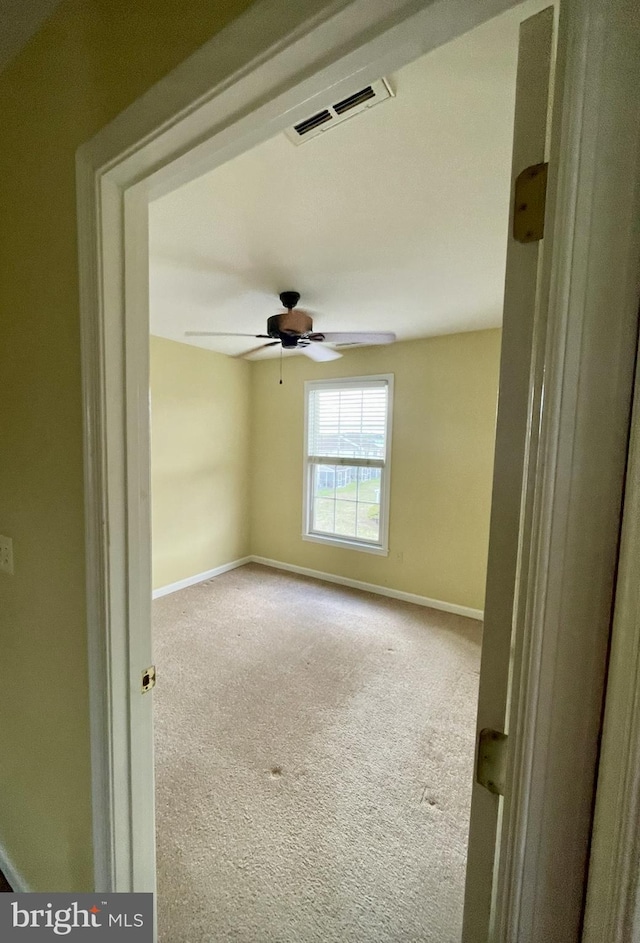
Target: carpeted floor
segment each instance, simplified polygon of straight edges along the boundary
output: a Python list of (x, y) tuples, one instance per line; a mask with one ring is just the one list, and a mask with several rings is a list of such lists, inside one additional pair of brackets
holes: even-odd
[(459, 943), (471, 782), (481, 630), (478, 622), (251, 564), (154, 602), (154, 627), (158, 686), (155, 691), (159, 929), (165, 943)]

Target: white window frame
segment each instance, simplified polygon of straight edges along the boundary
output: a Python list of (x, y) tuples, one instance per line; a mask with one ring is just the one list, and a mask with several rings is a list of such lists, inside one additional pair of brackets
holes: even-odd
[[(376, 374), (356, 377), (339, 377), (323, 380), (305, 380), (304, 391), (303, 491), (302, 528), (302, 540), (379, 555), (388, 556), (389, 547), (390, 493), (393, 421), (394, 374)], [(374, 542), (340, 537), (336, 535), (325, 535), (311, 530), (311, 511), (310, 498), (312, 493), (311, 476), (312, 471), (317, 462), (309, 461), (308, 450), (309, 416), (309, 395), (312, 389), (352, 386), (358, 389), (362, 384), (373, 381), (386, 381), (388, 394), (387, 410), (386, 454), (382, 465), (378, 461), (348, 458), (340, 459), (330, 458), (330, 465), (373, 466), (382, 468), (380, 500), (379, 542)]]

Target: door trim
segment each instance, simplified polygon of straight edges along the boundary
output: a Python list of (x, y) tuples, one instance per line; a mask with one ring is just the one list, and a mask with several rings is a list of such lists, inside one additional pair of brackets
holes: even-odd
[[(490, 936), (492, 900), (495, 883), (495, 861), (486, 851), (500, 841), (501, 818), (519, 781), (511, 782), (514, 765), (507, 762), (517, 754), (522, 739), (507, 720), (513, 691), (519, 691), (525, 631), (521, 620), (513, 621), (519, 602), (528, 596), (526, 572), (531, 537), (530, 495), (535, 491), (536, 477), (531, 468), (543, 402), (540, 393), (545, 357), (548, 294), (541, 282), (541, 273), (552, 259), (554, 204), (553, 190), (545, 206), (544, 240), (521, 242), (514, 235), (517, 181), (525, 168), (548, 162), (552, 186), (558, 164), (557, 138), (550, 135), (556, 43), (565, 42), (566, 32), (559, 36), (556, 9), (548, 7), (520, 22), (511, 169), (512, 176), (504, 296), (503, 322), (485, 603), (485, 615), (476, 728), (478, 743), (483, 729), (510, 733), (511, 747), (506, 756), (509, 776), (502, 801), (477, 780), (473, 783), (467, 861), (468, 878), (463, 940), (484, 943)], [(503, 880), (512, 881), (512, 848), (500, 859), (511, 868)], [(504, 835), (513, 840), (513, 831), (505, 828)]]
[[(260, 0), (83, 146), (77, 154), (77, 174), (85, 448), (85, 487), (95, 866), (95, 888), (103, 891), (154, 890), (155, 877), (152, 790), (151, 698), (140, 699), (138, 677), (150, 644), (150, 555), (148, 422), (148, 329), (146, 209), (148, 202), (249, 148), (304, 116), (330, 86), (335, 92), (396, 69), (512, 5), (511, 0), (340, 0)], [(629, 341), (636, 328), (638, 242), (632, 214), (640, 217), (636, 180), (640, 163), (637, 140), (631, 135), (632, 97), (624, 94), (634, 70), (625, 56), (611, 57), (611, 44), (631, 53), (626, 21), (632, 0), (564, 0), (563, 12), (566, 46), (561, 54), (565, 88), (558, 127), (557, 214), (547, 275), (550, 287), (548, 337), (543, 374), (546, 407), (536, 454), (532, 515), (522, 540), (533, 547), (535, 563), (524, 601), (522, 680), (509, 724), (521, 743), (520, 761), (512, 766), (512, 804), (505, 817), (503, 855), (495, 897), (521, 942), (537, 940), (536, 913), (560, 907), (552, 884), (581, 894), (593, 769), (589, 762), (574, 765), (577, 779), (563, 780), (563, 730), (574, 731), (574, 754), (591, 756), (597, 734), (592, 725), (604, 679), (616, 548), (601, 539), (600, 528), (617, 533), (633, 357)], [(588, 614), (588, 636), (598, 652), (587, 664), (575, 659), (577, 634)], [(581, 797), (574, 831), (549, 829), (575, 796)], [(625, 209), (611, 227), (606, 199)], [(575, 726), (576, 710), (586, 706), (591, 724)], [(602, 475), (593, 481), (589, 461), (598, 453)], [(617, 144), (619, 160), (611, 166), (609, 137)], [(606, 485), (609, 496), (589, 515)], [(523, 760), (535, 749), (535, 770)], [(549, 857), (550, 839), (563, 853)], [(598, 563), (596, 579), (583, 579)], [(612, 301), (619, 316), (611, 322)]]
[[(640, 280), (640, 152), (638, 99), (628, 92), (640, 82), (640, 24), (633, 4), (625, 0), (598, 0), (561, 6), (560, 42), (566, 42), (566, 54), (559, 56), (561, 104), (554, 136), (560, 139), (560, 162), (549, 186), (557, 188), (552, 256), (542, 273), (543, 290), (549, 292), (549, 317), (540, 391), (547, 403), (540, 428), (540, 442), (531, 455), (530, 472), (535, 484), (528, 503), (529, 562), (522, 578), (526, 591), (516, 610), (520, 649), (515, 661), (521, 677), (519, 699), (512, 701), (509, 728), (514, 737), (505, 807), (510, 825), (503, 833), (499, 885), (506, 891), (497, 909), (496, 939), (560, 941), (578, 939), (578, 926), (566, 917), (583, 909), (589, 847), (583, 847), (583, 883), (568, 883), (563, 876), (578, 862), (569, 845), (585, 834), (591, 822), (617, 562), (638, 323), (638, 295)], [(543, 874), (557, 876), (544, 885)]]
[(638, 577), (640, 570), (640, 373), (636, 365), (636, 381), (620, 553), (602, 741), (602, 751), (599, 769), (583, 943), (601, 943), (604, 939), (632, 943), (640, 933), (640, 889), (638, 821), (640, 814), (640, 584)]

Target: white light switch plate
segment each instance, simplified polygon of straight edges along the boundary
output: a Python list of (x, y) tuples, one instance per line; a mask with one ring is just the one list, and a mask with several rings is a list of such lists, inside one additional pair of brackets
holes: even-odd
[(14, 571), (13, 564), (13, 543), (11, 538), (1, 535), (0, 536), (0, 571), (13, 575)]

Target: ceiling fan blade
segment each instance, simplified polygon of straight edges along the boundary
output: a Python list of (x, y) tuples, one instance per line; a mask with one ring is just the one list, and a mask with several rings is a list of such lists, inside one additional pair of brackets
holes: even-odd
[(246, 358), (252, 354), (264, 349), (275, 346), (281, 343), (280, 341), (273, 341), (270, 343), (264, 344), (250, 350), (237, 355), (234, 355), (234, 359)]
[(227, 332), (197, 331), (186, 331), (184, 336), (199, 337), (240, 337), (238, 336), (257, 338), (269, 338), (269, 335), (257, 335), (245, 333)]
[(340, 344), (365, 344), (376, 345), (393, 343), (396, 339), (396, 334), (391, 332), (333, 332), (327, 333), (321, 332), (324, 342)]
[(298, 348), (304, 355), (317, 362), (324, 362), (342, 358), (342, 354), (328, 347), (325, 347), (318, 343), (314, 343), (307, 346), (298, 346)]

